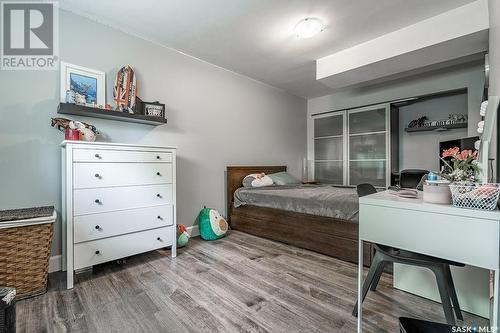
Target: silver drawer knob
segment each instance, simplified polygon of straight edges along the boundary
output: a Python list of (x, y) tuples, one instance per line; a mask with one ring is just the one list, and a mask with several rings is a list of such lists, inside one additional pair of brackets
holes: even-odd
[(162, 198), (161, 194), (158, 193), (156, 196), (159, 198)]
[(97, 172), (95, 175), (96, 178), (100, 179), (101, 177)]
[(161, 173), (159, 172), (157, 172), (156, 175), (161, 176)]
[(163, 240), (159, 237), (157, 237), (158, 242), (159, 241), (161, 241)]
[(96, 255), (99, 255), (100, 253), (99, 249), (98, 251), (97, 249), (95, 252)]
[(95, 203), (100, 204), (102, 203), (99, 199), (95, 199)]
[(157, 219), (162, 220), (162, 218), (159, 214), (157, 217)]
[(96, 230), (100, 230), (100, 226), (98, 225), (96, 225), (95, 228)]
[(95, 154), (95, 158), (101, 159), (100, 158), (102, 157), (98, 154)]
[(160, 160), (158, 159), (160, 159), (162, 158), (158, 155), (157, 154), (156, 159)]

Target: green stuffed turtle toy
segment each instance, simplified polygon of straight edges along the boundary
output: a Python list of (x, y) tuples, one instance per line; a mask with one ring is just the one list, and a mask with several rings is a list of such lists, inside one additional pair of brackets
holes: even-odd
[(198, 220), (199, 228), (200, 235), (203, 240), (216, 240), (225, 236), (225, 235), (228, 230), (228, 224), (224, 218), (220, 214), (217, 210), (212, 209), (204, 207), (200, 212), (197, 219)]

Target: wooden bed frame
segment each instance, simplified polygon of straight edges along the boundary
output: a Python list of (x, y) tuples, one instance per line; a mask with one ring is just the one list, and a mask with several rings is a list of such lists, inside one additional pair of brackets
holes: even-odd
[[(358, 259), (358, 223), (339, 219), (270, 208), (247, 205), (237, 208), (233, 207), (234, 192), (241, 187), (243, 178), (249, 174), (262, 172), (269, 174), (286, 170), (286, 166), (227, 166), (227, 208), (228, 220), (232, 229), (303, 248), (338, 258), (347, 261), (356, 263)], [(370, 265), (373, 250), (370, 243), (364, 243), (364, 265)]]

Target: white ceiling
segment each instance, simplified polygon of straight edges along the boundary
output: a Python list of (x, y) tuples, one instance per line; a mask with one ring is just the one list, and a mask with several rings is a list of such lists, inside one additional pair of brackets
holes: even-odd
[[(475, 0), (283, 0), (90, 0), (65, 0), (60, 2), (62, 8), (96, 20), (127, 32), (177, 50), (219, 66), (283, 89), (293, 94), (308, 98), (330, 94), (332, 89), (315, 80), (315, 60), (338, 51), (366, 41), (471, 2)], [(299, 39), (293, 36), (292, 30), (296, 23), (306, 17), (318, 17), (326, 23), (325, 31), (311, 39)]]

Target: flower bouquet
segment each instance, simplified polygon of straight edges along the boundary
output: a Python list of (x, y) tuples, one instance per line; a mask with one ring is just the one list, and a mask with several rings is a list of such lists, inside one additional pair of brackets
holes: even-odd
[[(480, 171), (480, 168), (477, 161), (477, 151), (465, 150), (460, 151), (459, 147), (455, 147), (443, 151), (441, 158), (444, 164), (444, 166), (441, 172), (441, 177), (453, 182), (460, 182), (475, 183), (478, 179), (477, 177)], [(446, 160), (449, 156), (452, 160)]]
[[(454, 206), (464, 208), (486, 210), (492, 210), (496, 208), (500, 191), (498, 184), (478, 184), (479, 179), (478, 176), (480, 172), (480, 167), (477, 161), (477, 151), (467, 150), (460, 150), (457, 146), (443, 151), (441, 159), (445, 164), (441, 172), (441, 177), (447, 179), (452, 183), (449, 186), (451, 191), (453, 204)], [(447, 160), (444, 158), (452, 158)]]

